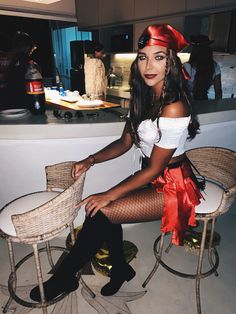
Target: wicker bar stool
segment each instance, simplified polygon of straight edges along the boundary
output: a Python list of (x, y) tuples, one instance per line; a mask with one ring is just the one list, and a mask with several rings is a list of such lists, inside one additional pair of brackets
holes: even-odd
[[(162, 261), (162, 256), (164, 245), (165, 234), (163, 233), (155, 240), (153, 248), (156, 261), (152, 271), (144, 282), (142, 286), (145, 287), (153, 276), (160, 264), (171, 273), (184, 278), (195, 279), (197, 309), (197, 313), (201, 314), (200, 283), (200, 279), (208, 276), (214, 273), (218, 277), (217, 269), (219, 264), (219, 256), (217, 251), (213, 244), (213, 238), (215, 229), (216, 219), (220, 216), (228, 211), (236, 195), (236, 152), (224, 148), (212, 147), (202, 147), (189, 150), (186, 153), (188, 157), (197, 169), (206, 179), (206, 187), (204, 195), (205, 201), (203, 200), (196, 208), (195, 212), (197, 221), (202, 225), (201, 236), (201, 242), (198, 254), (198, 258), (196, 272), (192, 274), (181, 272), (169, 266)], [(207, 247), (208, 251), (208, 256), (209, 266), (208, 271), (204, 272), (202, 270), (204, 251)], [(209, 232), (210, 236), (208, 245), (206, 245), (207, 233)], [(172, 245), (171, 243), (164, 252), (168, 253)]]
[[(0, 235), (7, 240), (10, 259), (11, 272), (8, 281), (8, 285), (10, 296), (3, 310), (3, 314), (7, 312), (13, 299), (18, 303), (24, 306), (32, 308), (42, 308), (43, 313), (47, 313), (47, 307), (57, 302), (65, 297), (66, 293), (62, 294), (49, 302), (45, 301), (40, 253), (46, 252), (50, 266), (54, 271), (54, 265), (51, 251), (55, 250), (69, 253), (66, 248), (58, 246), (52, 246), (48, 242), (63, 232), (66, 228), (70, 228), (72, 244), (75, 244), (74, 227), (73, 222), (77, 215), (79, 209), (74, 207), (81, 199), (85, 177), (84, 173), (78, 180), (74, 181), (71, 176), (71, 171), (73, 162), (64, 162), (54, 165), (46, 166), (45, 171), (46, 171), (47, 187), (46, 191), (37, 192), (25, 195), (16, 199), (4, 206), (0, 212)], [(17, 284), (17, 271), (28, 259), (34, 257), (38, 284), (42, 301), (38, 303), (29, 302), (21, 298), (16, 294)], [(15, 262), (13, 247), (13, 242), (32, 245), (34, 251), (21, 259), (16, 265)], [(92, 297), (96, 297), (93, 293), (80, 276), (78, 279), (88, 291)], [(40, 243), (45, 243), (45, 247), (41, 248), (38, 247)]]

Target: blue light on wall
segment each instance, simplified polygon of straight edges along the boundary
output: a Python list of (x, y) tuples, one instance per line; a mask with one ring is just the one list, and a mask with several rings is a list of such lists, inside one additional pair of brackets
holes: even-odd
[(73, 26), (75, 27), (59, 28), (52, 31), (52, 35), (54, 54), (55, 64), (58, 71), (60, 75), (63, 85), (65, 89), (70, 89), (70, 71), (71, 67), (70, 46), (70, 41), (79, 40), (92, 40), (92, 33), (90, 32), (79, 31), (77, 26)]

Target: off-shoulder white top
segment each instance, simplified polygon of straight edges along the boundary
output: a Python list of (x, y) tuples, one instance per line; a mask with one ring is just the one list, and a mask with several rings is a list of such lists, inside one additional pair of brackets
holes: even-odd
[(154, 145), (164, 148), (169, 149), (177, 148), (173, 156), (174, 157), (179, 156), (185, 152), (185, 145), (188, 135), (188, 126), (190, 122), (190, 116), (186, 117), (175, 118), (163, 117), (159, 117), (159, 127), (161, 134), (161, 138), (160, 138), (157, 126), (157, 120), (152, 121), (150, 118), (141, 122), (138, 128), (138, 133), (140, 140), (140, 148), (142, 152), (145, 156), (150, 157), (152, 150)]

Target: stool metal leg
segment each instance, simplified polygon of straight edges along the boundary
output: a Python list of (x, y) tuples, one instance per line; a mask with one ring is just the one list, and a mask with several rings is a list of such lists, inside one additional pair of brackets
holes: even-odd
[[(13, 249), (11, 240), (9, 239), (7, 239), (8, 248), (10, 263), (11, 273), (13, 276), (13, 289), (16, 290), (17, 281), (16, 274), (15, 265), (15, 261)], [(3, 309), (3, 313), (7, 313), (8, 310), (11, 303), (13, 299), (10, 293), (10, 296), (8, 300)], [(11, 274), (9, 277), (10, 278)]]
[[(216, 219), (214, 217), (211, 222), (211, 228), (209, 244), (208, 251), (208, 259), (211, 266), (212, 267), (214, 267), (214, 263), (212, 259), (213, 248), (212, 247), (214, 235)], [(218, 277), (218, 273), (216, 269), (214, 273), (216, 277), (217, 275)]]
[[(163, 233), (158, 237), (154, 243), (153, 249), (155, 257), (156, 257), (156, 261), (152, 271), (151, 272), (148, 276), (147, 278), (142, 285), (143, 288), (145, 288), (148, 283), (151, 279), (156, 271), (160, 263), (161, 258), (164, 244), (164, 238), (165, 234)], [(157, 249), (157, 245), (160, 240), (158, 251)]]
[(45, 245), (46, 244), (47, 259), (48, 257), (49, 264), (53, 271), (55, 266), (52, 258), (52, 257), (50, 245), (49, 241), (46, 241)]
[(48, 313), (47, 308), (47, 306), (45, 298), (43, 283), (42, 273), (40, 260), (39, 256), (38, 245), (36, 244), (31, 245), (33, 246), (34, 255), (35, 263), (37, 274), (37, 276), (39, 287), (41, 299), (42, 307), (43, 314), (47, 314)]
[(170, 242), (168, 246), (165, 251), (167, 253), (169, 253), (170, 249), (172, 248), (173, 244), (171, 241), (171, 240), (170, 238)]
[(208, 220), (204, 220), (203, 224), (203, 228), (201, 242), (199, 255), (198, 260), (197, 270), (196, 275), (196, 295), (197, 309), (197, 313), (200, 314), (201, 314), (201, 309), (200, 290), (200, 280), (202, 276), (201, 269), (202, 271), (202, 265), (204, 253), (206, 239), (207, 229)]
[[(218, 275), (217, 270), (219, 263), (219, 256), (217, 251), (215, 247), (212, 247), (214, 231), (215, 227), (215, 219), (209, 218), (204, 218), (200, 217), (199, 219), (203, 222), (202, 234), (200, 247), (198, 255), (198, 260), (196, 272), (191, 274), (178, 271), (170, 267), (161, 259), (164, 245), (164, 240), (165, 234), (163, 233), (155, 240), (153, 248), (156, 259), (155, 265), (154, 265), (153, 269), (145, 281), (142, 285), (144, 288), (153, 276), (157, 269), (160, 264), (167, 270), (175, 275), (182, 277), (182, 278), (195, 279), (196, 294), (197, 312), (199, 314), (201, 314), (201, 310), (200, 287), (200, 279), (208, 276), (212, 274)], [(210, 220), (211, 222), (211, 233), (208, 250), (208, 258), (211, 268), (205, 272), (202, 272), (202, 267), (204, 254), (206, 243), (207, 231), (207, 227)], [(165, 251), (167, 254), (172, 246), (172, 243), (170, 243)], [(159, 248), (157, 251), (158, 241), (159, 243)], [(213, 259), (213, 254), (214, 256), (214, 262)]]
[[(29, 302), (21, 298), (18, 295), (17, 296), (13, 287), (14, 281), (13, 273), (11, 273), (9, 277), (8, 286), (10, 294), (15, 301), (20, 304), (26, 307), (35, 308), (39, 308), (41, 309), (44, 305), (45, 304), (39, 303), (35, 303)], [(17, 270), (29, 259), (33, 257), (34, 257), (34, 252), (32, 252), (20, 260), (15, 266), (15, 271), (17, 275)], [(47, 306), (54, 304), (59, 301), (63, 299), (67, 293), (62, 293), (62, 294), (50, 301), (45, 302), (46, 307)], [(65, 252), (65, 247), (51, 246), (50, 249), (52, 250)], [(38, 249), (38, 253), (42, 253), (47, 251), (45, 247), (44, 248)]]

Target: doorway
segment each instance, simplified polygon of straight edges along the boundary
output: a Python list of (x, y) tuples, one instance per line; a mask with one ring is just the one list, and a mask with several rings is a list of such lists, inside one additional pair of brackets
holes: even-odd
[(56, 75), (58, 75), (62, 83), (64, 88), (70, 90), (71, 88), (70, 77), (71, 61), (70, 42), (77, 40), (92, 40), (92, 32), (84, 31), (79, 31), (78, 26), (74, 23), (64, 23), (55, 21), (51, 23), (52, 41), (55, 67)]
[(90, 32), (79, 31), (76, 22), (69, 22), (39, 19), (33, 18), (2, 15), (0, 18), (0, 36), (1, 40), (0, 51), (7, 51), (11, 50), (11, 41), (14, 35), (18, 31), (22, 31), (28, 33), (34, 40), (38, 48), (32, 56), (34, 61), (38, 63), (41, 69), (45, 86), (53, 86), (56, 82), (56, 74), (58, 73), (65, 89), (70, 89), (70, 71), (71, 67), (70, 46), (70, 41), (79, 40), (92, 40), (93, 34)]

